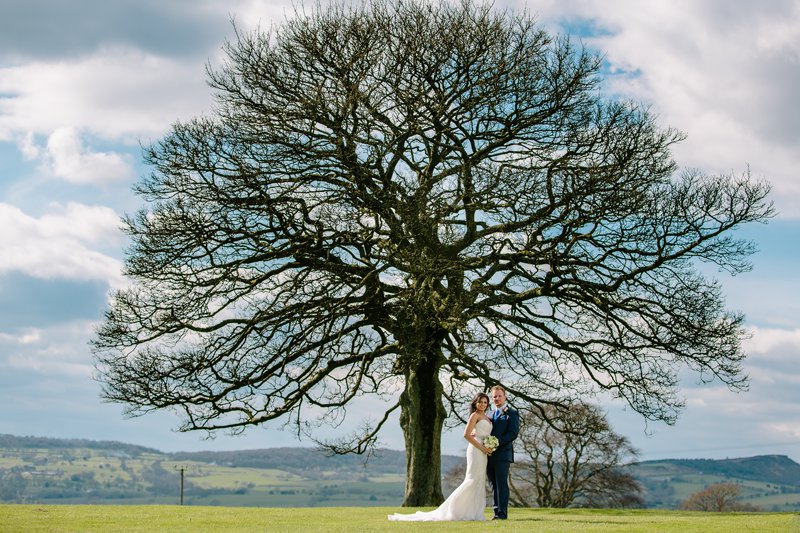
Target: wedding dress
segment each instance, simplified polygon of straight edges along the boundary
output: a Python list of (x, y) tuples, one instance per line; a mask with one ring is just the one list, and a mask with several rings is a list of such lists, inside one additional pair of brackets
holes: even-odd
[[(467, 465), (465, 479), (437, 509), (427, 512), (419, 511), (413, 514), (404, 514), (396, 513), (388, 516), (389, 520), (398, 521), (452, 521), (467, 520), (480, 521), (485, 520), (484, 511), (486, 504), (486, 490), (485, 485), (487, 477), (487, 456), (480, 450), (471, 444), (468, 444), (466, 453)], [(475, 436), (480, 442), (491, 433), (492, 425), (489, 420), (480, 419), (475, 426)]]

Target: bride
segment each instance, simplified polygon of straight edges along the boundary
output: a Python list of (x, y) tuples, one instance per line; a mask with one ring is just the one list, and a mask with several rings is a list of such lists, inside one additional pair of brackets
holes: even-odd
[(483, 445), (483, 439), (491, 433), (492, 423), (486, 414), (489, 404), (489, 396), (483, 393), (478, 393), (470, 404), (470, 415), (464, 433), (464, 437), (469, 443), (466, 454), (467, 464), (465, 479), (436, 510), (427, 512), (419, 511), (413, 514), (402, 514), (396, 513), (388, 516), (388, 520), (399, 521), (430, 521), (485, 520), (484, 511), (486, 504), (486, 491), (485, 487), (487, 466), (487, 455), (492, 451)]

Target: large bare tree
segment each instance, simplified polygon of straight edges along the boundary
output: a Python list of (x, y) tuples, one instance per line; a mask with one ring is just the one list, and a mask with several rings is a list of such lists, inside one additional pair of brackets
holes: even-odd
[(316, 423), (340, 424), (351, 401), (368, 396), (384, 407), (372, 419), (348, 422), (351, 433), (330, 444), (335, 451), (366, 451), (397, 408), (407, 450), (406, 506), (440, 502), (440, 438), (445, 423), (473, 390), (501, 382), (516, 400), (540, 406), (563, 403), (602, 390), (622, 398), (647, 418), (673, 421), (679, 407), (676, 372), (685, 366), (736, 387), (742, 385), (742, 316), (727, 311), (717, 282), (699, 273), (697, 260), (734, 273), (746, 270), (750, 245), (733, 237), (736, 226), (769, 217), (768, 186), (748, 178), (678, 171), (669, 151), (683, 134), (659, 127), (641, 105), (605, 99), (599, 88), (600, 58), (540, 29), (528, 15), (497, 11), (484, 4), (377, 0), (356, 6), (333, 4), (297, 14), (272, 31), (241, 32), (226, 46), (227, 62), (208, 73), (217, 102), (207, 115), (174, 125), (168, 135), (145, 150), (152, 172), (135, 187), (147, 207), (124, 220), (130, 238), (125, 271), (132, 285), (116, 293), (93, 342), (104, 398), (126, 404), (131, 414), (171, 408), (182, 413), (182, 430), (240, 430), (279, 419), (311, 435)]
[(610, 508), (643, 507), (642, 488), (630, 472), (625, 469), (626, 465), (637, 458), (638, 452), (625, 437), (616, 433), (600, 409), (592, 404), (578, 403), (568, 406), (548, 406), (540, 411), (527, 409), (522, 411), (521, 431), (518, 440), (521, 461), (516, 462), (510, 481), (512, 499), (516, 505), (563, 508), (573, 506)]

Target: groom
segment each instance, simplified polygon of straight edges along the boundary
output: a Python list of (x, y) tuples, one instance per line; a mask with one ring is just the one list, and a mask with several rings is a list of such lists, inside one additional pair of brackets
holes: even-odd
[(493, 500), (494, 520), (498, 519), (502, 520), (507, 518), (509, 491), (508, 483), (510, 464), (514, 462), (513, 443), (519, 433), (520, 421), (518, 412), (507, 405), (505, 388), (496, 384), (491, 390), (491, 396), (495, 406), (495, 410), (492, 416), (493, 424), (491, 434), (499, 440), (499, 446), (488, 456), (487, 473), (493, 492)]

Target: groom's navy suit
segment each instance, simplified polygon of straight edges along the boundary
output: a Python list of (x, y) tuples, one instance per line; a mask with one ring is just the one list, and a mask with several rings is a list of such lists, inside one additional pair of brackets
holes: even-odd
[(494, 517), (502, 519), (507, 519), (509, 492), (508, 481), (510, 468), (510, 464), (514, 462), (513, 442), (519, 433), (520, 425), (519, 413), (508, 406), (497, 418), (493, 418), (493, 424), (491, 435), (497, 437), (499, 444), (498, 448), (488, 457), (487, 475), (492, 487), (494, 499), (493, 503)]

